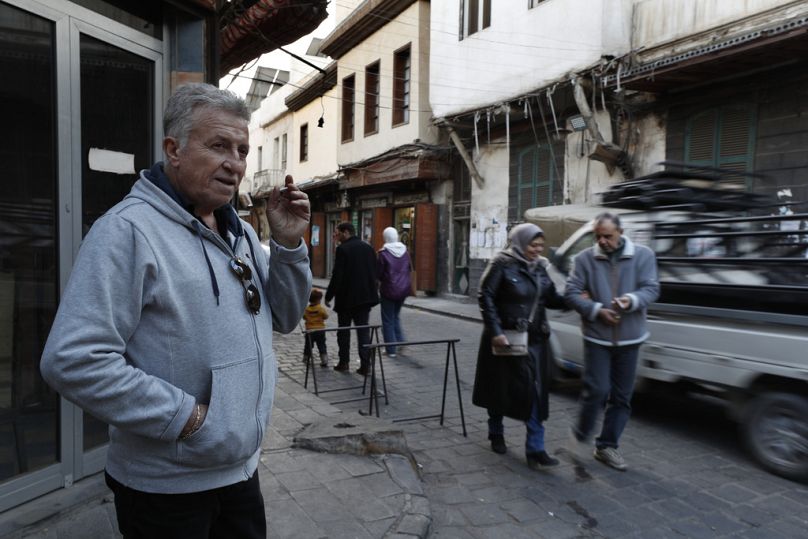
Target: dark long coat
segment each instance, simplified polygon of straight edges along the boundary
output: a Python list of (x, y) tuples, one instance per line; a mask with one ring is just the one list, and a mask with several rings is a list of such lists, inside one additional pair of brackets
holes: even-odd
[[(549, 401), (548, 396), (550, 355), (548, 347), (549, 330), (545, 308), (565, 308), (564, 300), (557, 292), (542, 263), (531, 271), (525, 263), (505, 253), (500, 253), (490, 262), (481, 279), (478, 296), (479, 305), (483, 316), (484, 326), (479, 348), (472, 400), (475, 405), (486, 408), (495, 413), (523, 421), (529, 419), (534, 399), (539, 398), (539, 419), (543, 421), (549, 416)], [(491, 337), (502, 333), (502, 329), (515, 329), (521, 320), (527, 321), (538, 292), (540, 297), (533, 321), (529, 328), (528, 356), (494, 356), (491, 351)]]
[(346, 311), (361, 307), (371, 307), (379, 303), (377, 277), (376, 254), (371, 246), (357, 237), (353, 236), (338, 245), (336, 251), (334, 265), (330, 281), (325, 296), (327, 303), (335, 297), (334, 312)]

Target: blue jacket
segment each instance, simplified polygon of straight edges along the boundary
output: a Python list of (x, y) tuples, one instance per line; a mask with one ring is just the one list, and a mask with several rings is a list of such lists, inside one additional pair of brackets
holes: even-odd
[[(83, 242), (43, 353), (40, 369), (45, 380), (63, 396), (111, 426), (106, 469), (111, 476), (128, 487), (151, 493), (187, 493), (221, 487), (248, 479), (257, 468), (261, 442), (271, 413), (277, 367), (272, 345), (272, 329), (287, 333), (295, 328), (307, 303), (311, 282), (306, 245), (290, 250), (273, 243), (268, 257), (251, 226), (235, 218), (235, 212), (229, 205), (217, 211), (231, 212), (239, 230), (226, 232), (226, 239), (206, 227), (144, 172), (125, 199), (98, 219)], [(261, 310), (256, 316), (247, 308), (243, 283), (230, 271), (229, 260), (236, 254), (252, 268), (254, 285), (260, 290)], [(202, 427), (185, 440), (177, 439), (197, 402), (210, 405)]]
[[(649, 337), (646, 323), (647, 307), (659, 297), (659, 287), (655, 254), (647, 247), (634, 244), (628, 237), (623, 236), (625, 244), (618, 258), (613, 262), (597, 244), (574, 257), (574, 268), (566, 284), (565, 301), (582, 316), (583, 339), (602, 345), (613, 346), (639, 344)], [(631, 307), (621, 314), (620, 323), (616, 326), (608, 326), (596, 316), (601, 307), (611, 308), (612, 299), (624, 295), (631, 297)], [(588, 293), (589, 299), (583, 296), (584, 291)]]

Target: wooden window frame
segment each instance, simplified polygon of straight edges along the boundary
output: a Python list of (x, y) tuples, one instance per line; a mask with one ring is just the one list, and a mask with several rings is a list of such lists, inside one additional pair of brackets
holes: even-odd
[[(734, 103), (704, 109), (687, 117), (685, 126), (684, 147), (684, 161), (689, 164), (722, 168), (730, 168), (744, 172), (754, 171), (755, 144), (757, 133), (757, 106), (749, 103)], [(745, 129), (745, 141), (730, 130), (738, 128), (738, 117), (733, 125), (733, 114), (746, 114)], [(751, 179), (746, 177), (745, 188), (751, 188)], [(743, 154), (736, 152), (742, 146), (744, 150)], [(733, 147), (737, 150), (734, 152), (725, 150)], [(743, 170), (738, 169), (742, 165)]]
[(367, 136), (378, 133), (379, 129), (380, 97), (380, 61), (378, 60), (365, 67), (365, 93), (364, 116), (364, 135)]
[(355, 100), (356, 78), (354, 73), (342, 79), (342, 114), (341, 137), (341, 143), (349, 142), (354, 139), (355, 119)]
[(412, 74), (412, 64), (411, 43), (394, 52), (393, 73), (393, 81), (392, 126), (395, 127), (401, 125), (408, 124), (410, 120), (411, 96)]
[(305, 123), (300, 126), (299, 154), (299, 162), (306, 162), (308, 159), (308, 152), (309, 134), (308, 123)]
[(491, 26), (491, 16), (492, 0), (460, 0), (460, 24), (459, 39), (462, 40)]

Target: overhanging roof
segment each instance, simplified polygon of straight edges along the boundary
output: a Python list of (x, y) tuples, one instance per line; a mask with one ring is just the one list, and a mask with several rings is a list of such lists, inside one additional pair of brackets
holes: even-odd
[(325, 67), (324, 73), (319, 73), (290, 94), (285, 100), (285, 104), (290, 111), (297, 111), (316, 98), (321, 96), (336, 85), (337, 81), (337, 62), (335, 61)]
[(627, 70), (602, 77), (606, 86), (620, 86), (636, 90), (651, 92), (663, 92), (734, 75), (783, 65), (808, 59), (808, 16), (781, 22), (772, 26), (729, 37), (703, 46), (636, 65)]
[(320, 51), (335, 59), (339, 58), (378, 30), (382, 28), (417, 0), (366, 0), (358, 7), (331, 32), (321, 43)]
[(326, 17), (328, 0), (259, 0), (255, 2), (231, 2), (226, 4), (221, 13), (221, 44), (220, 67), (222, 71), (227, 71), (280, 47), (286, 45), (315, 30)]

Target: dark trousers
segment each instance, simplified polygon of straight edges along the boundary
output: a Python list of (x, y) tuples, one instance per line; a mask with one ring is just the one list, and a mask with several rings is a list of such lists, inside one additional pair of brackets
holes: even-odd
[(249, 480), (220, 488), (188, 494), (159, 494), (143, 492), (126, 487), (105, 473), (106, 484), (114, 493), (115, 507), (120, 531), (125, 539), (266, 539), (266, 523), (264, 502), (260, 489), (257, 470)]
[[(338, 327), (344, 327), (354, 325), (359, 326), (368, 325), (370, 311), (371, 307), (360, 307), (351, 309), (344, 309), (338, 312)], [(338, 330), (337, 335), (339, 362), (341, 364), (346, 364), (350, 363), (350, 335), (352, 330)], [(369, 367), (369, 353), (362, 345), (370, 343), (370, 329), (356, 329), (357, 337), (360, 365), (363, 369)]]
[(325, 332), (314, 331), (314, 332), (308, 334), (307, 338), (305, 338), (304, 351), (304, 356), (309, 357), (312, 352), (312, 343), (317, 346), (318, 351), (320, 355), (327, 353), (326, 340), (326, 336)]
[[(400, 317), (400, 313), (404, 300), (393, 300), (382, 297), (380, 301), (382, 325), (382, 331), (385, 342), (403, 342), (406, 340), (401, 326)], [(396, 346), (387, 346), (385, 351), (389, 354), (396, 354)]]
[(633, 392), (638, 359), (639, 345), (619, 346), (605, 346), (585, 341), (585, 366), (580, 411), (576, 428), (576, 436), (582, 441), (590, 438), (600, 413), (606, 405), (606, 411), (600, 436), (596, 440), (596, 447), (601, 448), (609, 447), (617, 448), (620, 437), (629, 419), (631, 411), (630, 403)]

